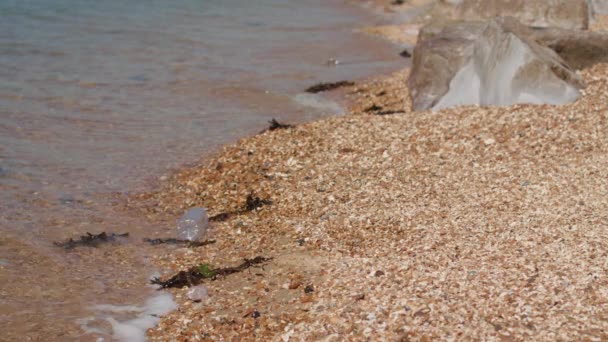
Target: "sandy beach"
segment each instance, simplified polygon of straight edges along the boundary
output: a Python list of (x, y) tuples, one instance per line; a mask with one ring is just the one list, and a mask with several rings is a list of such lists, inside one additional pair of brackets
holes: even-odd
[[(608, 65), (600, 64), (578, 72), (587, 85), (577, 102), (561, 106), (520, 104), (507, 107), (467, 106), (437, 111), (411, 112), (406, 84), (407, 69), (344, 90), (350, 105), (349, 114), (258, 134), (227, 146), (203, 164), (179, 171), (166, 179), (157, 191), (135, 195), (129, 204), (157, 221), (175, 217), (191, 206), (203, 206), (213, 215), (241, 210), (250, 194), (271, 202), (252, 211), (229, 216), (225, 221), (212, 223), (214, 244), (193, 248), (178, 248), (155, 259), (164, 279), (201, 263), (224, 268), (258, 256), (273, 259), (239, 273), (204, 281), (210, 296), (198, 304), (187, 299), (187, 288), (164, 290), (173, 293), (180, 308), (162, 318), (160, 324), (147, 333), (150, 341), (247, 340), (287, 341), (292, 340), (606, 340), (608, 328), (608, 170)], [(593, 29), (601, 29), (606, 18), (599, 18)]]

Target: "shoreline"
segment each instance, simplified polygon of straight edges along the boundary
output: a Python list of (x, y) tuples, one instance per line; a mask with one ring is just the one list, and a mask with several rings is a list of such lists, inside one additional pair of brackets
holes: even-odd
[[(342, 112), (329, 115), (309, 121), (285, 121), (279, 117), (273, 118), (278, 120), (282, 123), (297, 126), (308, 124), (313, 122), (353, 114), (350, 112), (365, 113), (367, 103), (378, 97), (377, 94), (370, 94), (370, 98), (363, 98), (356, 95), (362, 91), (361, 87), (366, 88), (374, 84), (385, 82), (394, 84), (386, 98), (392, 98), (386, 106), (386, 110), (397, 111), (400, 106), (400, 101), (409, 105), (407, 93), (397, 95), (398, 91), (394, 77), (404, 81), (411, 63), (411, 58), (405, 58), (398, 55), (400, 45), (405, 42), (393, 39), (390, 32), (382, 30), (375, 32), (373, 28), (393, 27), (390, 25), (366, 25), (353, 30), (358, 34), (362, 34), (384, 42), (388, 45), (397, 47), (395, 51), (395, 60), (403, 60), (403, 66), (395, 70), (369, 76), (342, 80), (348, 82), (353, 82), (353, 85), (316, 93), (310, 93), (302, 89), (301, 95), (319, 96), (324, 99), (341, 107)], [(141, 202), (145, 202), (148, 196), (162, 188), (169, 180), (179, 176), (204, 167), (224, 153), (226, 149), (230, 148), (244, 140), (250, 139), (261, 134), (267, 129), (271, 122), (266, 122), (266, 127), (257, 132), (251, 132), (231, 142), (223, 144), (203, 153), (201, 157), (194, 161), (168, 169), (159, 177), (151, 176), (145, 180), (147, 191), (138, 189), (133, 196), (128, 196), (129, 201), (134, 200), (139, 201), (140, 203), (127, 203), (128, 210), (140, 211), (142, 207)], [(348, 0), (342, 6), (362, 9), (376, 16), (385, 16), (379, 21), (385, 21), (392, 14), (386, 10), (394, 6), (387, 4), (385, 0), (363, 0), (364, 4), (359, 0)], [(153, 221), (163, 223), (173, 222), (175, 218), (184, 212), (176, 211), (165, 217), (155, 217)], [(329, 80), (319, 79), (317, 83), (310, 83), (309, 87), (325, 83)], [(110, 196), (114, 201), (122, 202), (121, 198)]]
[[(233, 142), (224, 144), (204, 153), (200, 159), (182, 166), (167, 170), (161, 177), (146, 179), (147, 188), (153, 190), (144, 192), (138, 192), (133, 196), (129, 195), (129, 203), (125, 204), (125, 210), (130, 213), (137, 213), (141, 216), (143, 207), (151, 208), (153, 206), (142, 205), (150, 194), (161, 188), (177, 176), (199, 169), (220, 156), (228, 149), (243, 141), (265, 133), (261, 132), (244, 136)], [(375, 75), (352, 79), (356, 85), (325, 92), (321, 94), (322, 98), (342, 106), (343, 112), (322, 118), (318, 118), (311, 121), (295, 122), (283, 122), (300, 126), (327, 119), (350, 115), (353, 108), (360, 99), (355, 94), (361, 91), (360, 86), (367, 87), (369, 83), (381, 82), (385, 79), (377, 74)], [(153, 222), (156, 226), (164, 224), (172, 224), (176, 217), (182, 214), (179, 210), (172, 212), (168, 215), (159, 215), (155, 209), (148, 213), (145, 208), (143, 213), (147, 220)], [(403, 42), (392, 40), (386, 35), (366, 31), (367, 28), (377, 26), (365, 26), (355, 30), (358, 34), (362, 34), (395, 46), (401, 45)], [(173, 334), (164, 332), (158, 334), (150, 333), (155, 330), (157, 332), (164, 323), (161, 319), (166, 315), (158, 316), (162, 321), (146, 331), (146, 340), (165, 340), (170, 337), (174, 338)], [(382, 9), (378, 7), (373, 9), (358, 2), (351, 2), (342, 6), (362, 9), (380, 18), (384, 16), (379, 12), (384, 12), (389, 5)], [(163, 250), (163, 255), (152, 255), (152, 258), (158, 260), (151, 263), (157, 268), (162, 265), (166, 269), (167, 263), (157, 262), (168, 254), (172, 254), (176, 250)], [(403, 74), (405, 70), (409, 69), (409, 60), (404, 59), (404, 64), (408, 66), (391, 73), (382, 73), (381, 75)], [(186, 248), (181, 248), (177, 254), (189, 255), (190, 251)], [(175, 296), (175, 292), (171, 293), (175, 302), (179, 303), (178, 299), (182, 300), (184, 296)], [(110, 196), (115, 201), (123, 202), (123, 200)], [(396, 60), (400, 58), (397, 53), (399, 49), (396, 49)], [(189, 302), (181, 302), (188, 308)], [(180, 305), (176, 311), (180, 311), (184, 307)], [(200, 307), (200, 303), (194, 303), (194, 306)], [(364, 113), (364, 108), (360, 108), (359, 112)], [(132, 201), (140, 202), (134, 206)], [(385, 21), (386, 17), (378, 20)], [(217, 234), (215, 229), (212, 234)]]
[(163, 277), (202, 263), (218, 267), (237, 265), (245, 258), (260, 256), (274, 258), (261, 267), (203, 283), (209, 288), (209, 298), (201, 304), (188, 301), (185, 289), (171, 289), (181, 309), (164, 317), (148, 334), (150, 341), (177, 338), (198, 340), (235, 339), (398, 339), (571, 339), (577, 336), (604, 337), (608, 304), (602, 296), (606, 283), (604, 262), (607, 237), (601, 228), (608, 205), (602, 197), (608, 189), (606, 145), (608, 97), (602, 91), (608, 84), (608, 65), (600, 64), (580, 72), (588, 85), (581, 99), (565, 106), (517, 105), (506, 107), (466, 106), (434, 112), (429, 111), (374, 115), (374, 111), (402, 111), (409, 99), (405, 85), (407, 70), (379, 76), (347, 92), (350, 113), (244, 138), (225, 146), (204, 164), (172, 174), (158, 191), (141, 195), (144, 206), (174, 216), (191, 206), (204, 205), (212, 215), (239, 210), (250, 193), (273, 203), (213, 225), (217, 243), (196, 249), (180, 249), (158, 257), (154, 262), (172, 271)]
[[(410, 60), (404, 59), (404, 65), (408, 65), (407, 66), (388, 74), (374, 75), (359, 79), (353, 79), (355, 85), (350, 87), (329, 91), (321, 96), (340, 104), (345, 112), (339, 114), (307, 122), (296, 123), (297, 126), (306, 125), (311, 123), (339, 117), (353, 115), (353, 113), (364, 114), (370, 100), (370, 98), (364, 98), (357, 95), (357, 94), (378, 83), (388, 82), (395, 85), (396, 81), (403, 80), (410, 66)], [(248, 140), (265, 133), (262, 132), (257, 134), (245, 136), (232, 143), (228, 143), (210, 152), (206, 152), (202, 159), (194, 163), (185, 166), (170, 170), (158, 180), (152, 180), (152, 185), (153, 189), (162, 189), (164, 185), (175, 179), (183, 176), (201, 168), (207, 168), (203, 165), (212, 163), (229, 149), (237, 145), (242, 141)], [(160, 322), (153, 328), (148, 329), (147, 334), (147, 341), (164, 340), (170, 336), (174, 337), (174, 332), (167, 333), (163, 328), (167, 323), (163, 321), (163, 317), (174, 314), (174, 312), (171, 312), (167, 315), (163, 315)], [(151, 193), (156, 191), (138, 193), (134, 196), (130, 196), (130, 201), (135, 201), (139, 202), (137, 205), (127, 204), (128, 211), (133, 212), (141, 212), (142, 208), (147, 207), (147, 208), (156, 207), (156, 205), (142, 205), (142, 203), (148, 202), (148, 198)], [(395, 46), (402, 44), (404, 42), (395, 40), (382, 32), (369, 32), (368, 28), (372, 28), (377, 26), (363, 26), (356, 30), (361, 34), (375, 37)], [(401, 87), (394, 86), (389, 90), (391, 94), (380, 94), (380, 97), (391, 98), (392, 102), (386, 103), (386, 108), (398, 108), (402, 107), (403, 95), (396, 94)], [(168, 216), (164, 214), (157, 216), (156, 210), (152, 215), (149, 211), (146, 215), (147, 219), (159, 223), (164, 222), (168, 223), (181, 214), (180, 210), (171, 212)], [(357, 2), (344, 5), (362, 8), (378, 15), (382, 15), (377, 11), (386, 11), (389, 5), (379, 7), (369, 8), (371, 2), (366, 5)], [(174, 291), (172, 295), (179, 308), (176, 310), (178, 311), (193, 304), (197, 308), (202, 304), (196, 303), (184, 302), (184, 292), (177, 296)], [(166, 267), (168, 260), (160, 261), (168, 256), (166, 254), (162, 256), (155, 255), (153, 265)], [(190, 254), (190, 250), (183, 249), (178, 253), (183, 253), (184, 256)], [(213, 234), (218, 234), (217, 229), (212, 223), (214, 230)], [(310, 298), (305, 298), (302, 302), (308, 302)], [(369, 93), (372, 99), (374, 94)], [(378, 94), (376, 94), (375, 98), (378, 98)], [(294, 283), (291, 279), (289, 283)], [(242, 334), (239, 338), (244, 338)], [(211, 217), (214, 213), (210, 212)], [(292, 122), (286, 122), (288, 125)], [(200, 336), (204, 339), (206, 336)], [(292, 260), (297, 263), (298, 261)], [(175, 252), (171, 251), (167, 253)]]
[[(196, 165), (200, 159), (217, 154), (221, 143), (260, 131), (273, 116), (287, 122), (325, 116), (324, 110), (303, 106), (294, 97), (310, 83), (360, 77), (392, 68), (393, 48), (375, 38), (361, 37), (350, 30), (363, 22), (374, 21), (361, 8), (347, 7), (344, 0), (312, 3), (270, 1), (262, 7), (242, 1), (232, 4), (183, 2), (149, 7), (130, 18), (112, 15), (119, 7), (132, 14), (132, 5), (109, 2), (92, 7), (69, 2), (72, 14), (85, 15), (88, 21), (73, 21), (61, 10), (48, 19), (33, 15), (41, 10), (55, 12), (61, 4), (8, 4), (24, 10), (24, 17), (9, 15), (7, 23), (15, 22), (33, 48), (23, 50), (12, 35), (6, 36), (8, 54), (16, 56), (7, 66), (18, 71), (26, 64), (33, 66), (20, 77), (9, 77), (7, 117), (2, 121), (8, 143), (0, 170), (4, 191), (3, 233), (0, 266), (4, 272), (4, 339), (112, 339), (111, 317), (122, 323), (139, 315), (156, 293), (148, 285), (150, 275), (158, 269), (148, 261), (151, 256), (174, 251), (174, 246), (152, 246), (141, 239), (165, 238), (174, 234), (175, 217), (157, 221), (123, 207), (131, 193), (156, 189), (159, 179), (181, 166)], [(37, 38), (48, 32), (58, 34), (52, 47)], [(332, 56), (345, 62), (338, 68), (324, 64)], [(71, 31), (85, 33), (72, 41)], [(191, 5), (205, 10), (189, 11)], [(151, 19), (162, 14), (162, 22)], [(141, 316), (152, 318), (146, 310)], [(54, 23), (65, 20), (65, 26)]]

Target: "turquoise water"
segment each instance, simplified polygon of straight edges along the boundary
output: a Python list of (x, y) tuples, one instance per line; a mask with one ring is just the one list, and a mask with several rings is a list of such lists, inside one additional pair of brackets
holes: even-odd
[[(353, 32), (356, 27), (378, 20), (360, 9), (346, 6), (344, 0), (198, 0), (132, 0), (128, 1), (42, 0), (0, 1), (0, 285), (0, 328), (9, 339), (26, 336), (48, 341), (96, 337), (79, 331), (76, 320), (93, 315), (88, 308), (95, 303), (124, 303), (126, 298), (138, 302), (145, 300), (142, 289), (149, 270), (144, 247), (110, 247), (67, 254), (53, 246), (52, 242), (88, 232), (128, 231), (134, 236), (174, 234), (172, 229), (118, 212), (98, 198), (111, 193), (125, 194), (149, 188), (152, 181), (173, 169), (196, 161), (219, 146), (258, 131), (273, 117), (289, 122), (301, 122), (335, 114), (335, 105), (323, 105), (327, 99), (298, 101), (302, 89), (321, 81), (352, 80), (395, 69), (403, 62), (396, 56), (400, 48)], [(341, 60), (339, 65), (327, 66), (329, 58)]]

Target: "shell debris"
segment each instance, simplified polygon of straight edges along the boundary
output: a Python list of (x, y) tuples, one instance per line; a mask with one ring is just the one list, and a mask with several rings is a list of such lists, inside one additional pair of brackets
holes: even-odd
[[(351, 114), (255, 135), (225, 147), (203, 165), (187, 168), (169, 177), (156, 192), (137, 195), (130, 203), (158, 219), (174, 217), (192, 205), (208, 207), (210, 215), (238, 210), (251, 192), (273, 203), (215, 224), (216, 243), (195, 249), (193, 253), (167, 253), (154, 259), (161, 268), (177, 271), (199, 264), (236, 265), (244, 258), (260, 255), (275, 258), (266, 265), (209, 283), (206, 303), (189, 303), (186, 289), (174, 289), (180, 309), (164, 317), (159, 325), (148, 332), (149, 340), (314, 340), (332, 336), (336, 340), (391, 339), (490, 339), (541, 340), (608, 339), (608, 92), (608, 65), (598, 65), (580, 72), (587, 85), (584, 96), (572, 104), (560, 106), (538, 105), (516, 105), (502, 108), (469, 106), (439, 111), (410, 112), (405, 84), (407, 69), (350, 89)], [(373, 115), (364, 111), (372, 105), (405, 112), (393, 115)]]

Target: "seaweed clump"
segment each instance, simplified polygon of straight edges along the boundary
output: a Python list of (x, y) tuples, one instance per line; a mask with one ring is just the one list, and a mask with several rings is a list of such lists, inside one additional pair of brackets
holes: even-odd
[(406, 49), (399, 53), (400, 56), (406, 58), (411, 58), (412, 56), (412, 55), (409, 49)]
[(151, 280), (151, 284), (158, 285), (160, 286), (159, 290), (169, 288), (178, 288), (195, 286), (206, 280), (215, 280), (219, 277), (241, 272), (249, 268), (260, 265), (272, 260), (272, 258), (257, 256), (256, 258), (250, 259), (245, 258), (243, 263), (237, 266), (213, 269), (209, 264), (202, 264), (192, 267), (185, 271), (181, 271), (167, 280), (161, 280), (157, 277)]
[(144, 238), (143, 241), (152, 245), (168, 244), (173, 245), (183, 245), (190, 248), (199, 247), (215, 243), (215, 240), (197, 241), (193, 241), (180, 239), (170, 238), (158, 238), (156, 239)]
[(374, 104), (364, 109), (364, 112), (368, 113), (372, 113), (374, 115), (381, 115), (379, 116), (386, 115), (390, 115), (394, 114), (405, 113), (405, 111), (399, 110), (383, 110), (383, 107), (375, 104)]
[(384, 111), (380, 111), (375, 113), (375, 115), (380, 115), (380, 116), (384, 115), (401, 114), (405, 113), (405, 111), (399, 110), (386, 110)]
[(383, 107), (375, 104), (374, 104), (364, 109), (364, 112), (368, 113), (371, 112), (379, 111), (383, 109)]
[(338, 81), (340, 82), (320, 83), (319, 83), (308, 88), (305, 91), (309, 93), (316, 93), (323, 92), (336, 89), (341, 87), (354, 86), (355, 84), (354, 82), (350, 81)]
[(269, 125), (268, 129), (269, 131), (273, 131), (279, 129), (285, 129), (294, 127), (293, 125), (289, 124), (284, 124), (278, 121), (274, 118), (273, 119), (269, 121)]
[(249, 194), (246, 199), (246, 203), (245, 210), (247, 212), (252, 211), (265, 205), (269, 205), (272, 204), (272, 201), (267, 199), (261, 199), (258, 197), (251, 194)]
[(75, 240), (71, 238), (63, 242), (54, 242), (54, 245), (69, 250), (82, 246), (87, 247), (97, 247), (102, 244), (106, 243), (115, 242), (120, 238), (125, 238), (129, 236), (129, 233), (117, 234), (112, 233), (108, 235), (105, 231), (99, 234), (92, 234), (87, 231), (86, 235), (81, 236), (79, 239)]
[(242, 214), (250, 212), (261, 207), (265, 205), (271, 205), (273, 202), (267, 199), (262, 199), (259, 197), (252, 195), (254, 194), (249, 194), (246, 199), (245, 205), (242, 209), (230, 212), (226, 212), (215, 215), (209, 218), (210, 221), (215, 222), (222, 222), (228, 219), (233, 216)]
[(260, 132), (260, 134), (264, 133), (268, 131), (273, 131), (281, 129), (287, 129), (295, 127), (294, 125), (290, 124), (285, 124), (280, 122), (274, 118), (273, 118), (269, 121), (268, 122), (269, 126)]

